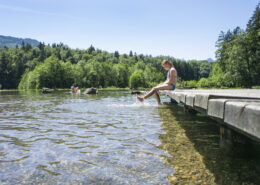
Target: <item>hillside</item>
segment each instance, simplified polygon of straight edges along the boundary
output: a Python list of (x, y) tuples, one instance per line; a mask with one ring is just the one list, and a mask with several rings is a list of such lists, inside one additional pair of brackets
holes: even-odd
[(209, 62), (214, 62), (216, 61), (211, 58), (207, 58), (209, 59), (205, 59)]
[(25, 44), (32, 44), (30, 45), (35, 46), (39, 45), (39, 41), (32, 39), (28, 38), (22, 39), (24, 38), (19, 38), (8, 36), (6, 36), (0, 35), (0, 48), (4, 48), (6, 45), (8, 48), (12, 48), (16, 46), (17, 44), (20, 47), (22, 44), (23, 41)]

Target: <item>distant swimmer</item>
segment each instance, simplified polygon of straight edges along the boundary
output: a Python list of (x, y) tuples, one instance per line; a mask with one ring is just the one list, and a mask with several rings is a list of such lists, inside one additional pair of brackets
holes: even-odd
[(153, 87), (151, 91), (144, 96), (143, 97), (139, 96), (136, 94), (137, 99), (141, 102), (142, 102), (146, 99), (153, 95), (155, 95), (155, 97), (157, 101), (158, 105), (161, 105), (161, 102), (160, 97), (158, 93), (159, 90), (175, 90), (177, 81), (177, 71), (171, 63), (167, 60), (163, 60), (161, 64), (163, 68), (167, 71), (168, 71), (167, 78), (165, 82), (161, 83), (154, 87)]
[(80, 93), (80, 89), (77, 89), (79, 88), (75, 86), (77, 85), (73, 84), (71, 87), (71, 93)]

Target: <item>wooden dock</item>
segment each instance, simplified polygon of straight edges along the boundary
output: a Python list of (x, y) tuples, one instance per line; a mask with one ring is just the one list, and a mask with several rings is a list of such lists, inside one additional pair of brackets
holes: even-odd
[(160, 91), (160, 93), (164, 94), (170, 97), (174, 101), (178, 103), (182, 103), (186, 109), (193, 109), (202, 113), (206, 114), (212, 118), (222, 122), (228, 126), (239, 131), (242, 133), (252, 137), (260, 142), (260, 90), (246, 89), (242, 90), (190, 90)]

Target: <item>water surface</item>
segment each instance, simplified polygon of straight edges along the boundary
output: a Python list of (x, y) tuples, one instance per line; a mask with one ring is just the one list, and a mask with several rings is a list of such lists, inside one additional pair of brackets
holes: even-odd
[[(244, 145), (235, 148), (241, 155), (220, 146), (219, 125), (204, 116), (184, 113), (183, 107), (170, 105), (157, 106), (156, 101), (152, 98), (143, 103), (136, 102), (136, 98), (127, 91), (102, 91), (97, 95), (76, 95), (61, 91), (50, 94), (42, 94), (36, 91), (16, 92), (0, 92), (0, 184), (35, 184), (39, 183), (50, 184), (172, 184), (259, 184), (259, 157), (253, 154), (257, 153), (259, 146), (255, 143), (244, 152)], [(162, 101), (170, 101), (165, 96)]]

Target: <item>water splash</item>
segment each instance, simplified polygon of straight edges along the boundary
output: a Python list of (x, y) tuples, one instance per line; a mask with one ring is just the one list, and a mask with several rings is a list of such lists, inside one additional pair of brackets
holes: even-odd
[(155, 107), (159, 106), (156, 104), (152, 104), (148, 102), (144, 102), (140, 103), (138, 102), (134, 102), (136, 103), (128, 104), (110, 104), (106, 106), (109, 107), (127, 107), (125, 108), (130, 107), (134, 108), (147, 107)]

